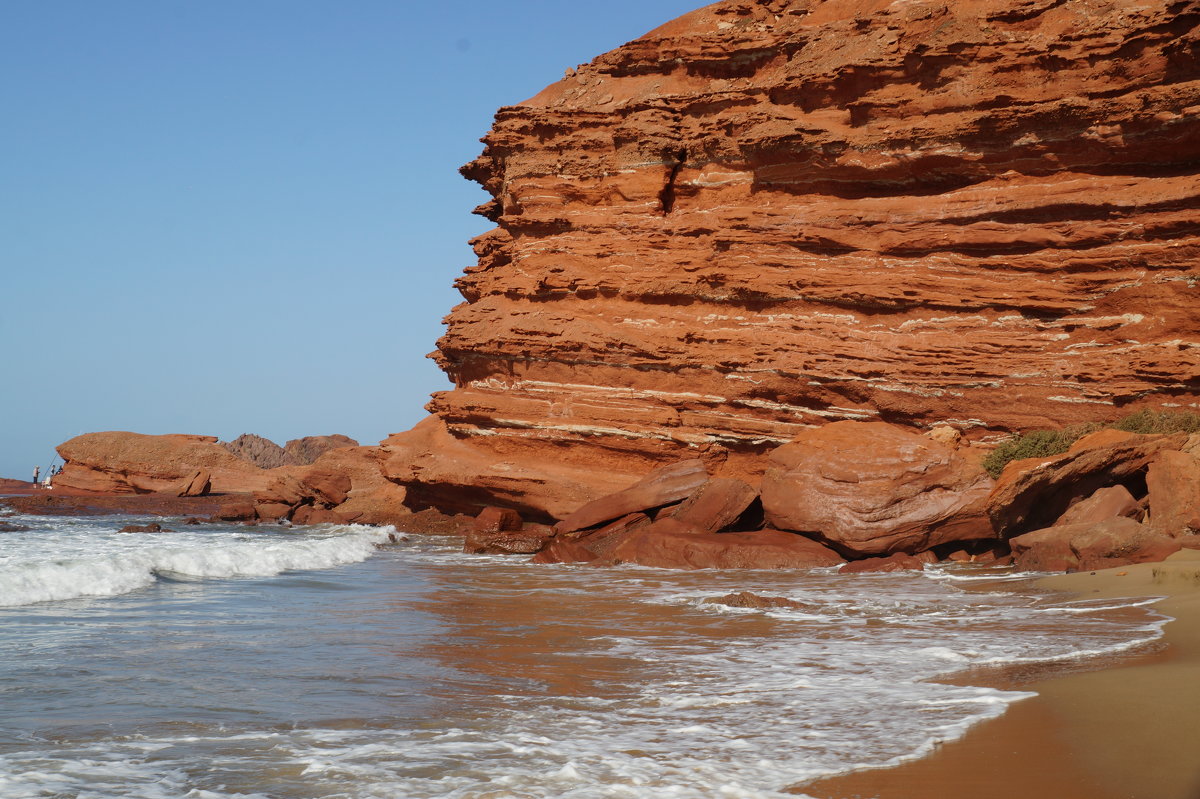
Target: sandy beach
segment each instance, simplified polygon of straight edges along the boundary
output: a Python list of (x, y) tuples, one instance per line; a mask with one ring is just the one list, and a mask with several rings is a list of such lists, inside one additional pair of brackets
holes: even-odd
[(959, 799), (1010, 799), (1017, 797), (1056, 799), (1197, 799), (1200, 795), (1200, 551), (1185, 549), (1162, 563), (1143, 564), (1094, 572), (1052, 576), (1036, 581), (1038, 587), (1072, 593), (1081, 598), (1162, 596), (1154, 608), (1173, 619), (1165, 626), (1163, 643), (1152, 652), (1111, 662), (1099, 670), (1058, 672), (1030, 682), (1011, 677), (1002, 681), (1039, 694), (1012, 707), (1004, 716), (973, 728), (964, 738), (942, 747), (930, 757), (890, 769), (858, 773), (800, 787), (796, 791), (825, 799)]

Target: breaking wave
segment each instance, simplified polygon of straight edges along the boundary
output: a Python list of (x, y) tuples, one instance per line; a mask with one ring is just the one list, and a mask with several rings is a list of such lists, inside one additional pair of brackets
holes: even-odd
[(87, 597), (109, 597), (125, 594), (151, 585), (163, 578), (192, 580), (274, 576), (283, 572), (325, 569), (366, 560), (393, 529), (345, 525), (314, 532), (171, 532), (160, 535), (74, 530), (69, 522), (60, 522), (44, 533), (4, 542), (0, 547), (0, 606), (8, 607)]

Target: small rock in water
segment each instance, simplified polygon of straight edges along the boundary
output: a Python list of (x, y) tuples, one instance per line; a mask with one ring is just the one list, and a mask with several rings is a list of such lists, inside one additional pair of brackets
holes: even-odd
[(134, 525), (128, 525), (120, 529), (118, 532), (123, 533), (145, 533), (174, 532), (164, 527), (157, 523), (152, 523), (144, 526)]
[(731, 593), (721, 597), (711, 597), (704, 600), (704, 604), (716, 604), (741, 608), (777, 608), (781, 607), (792, 608), (803, 607), (800, 603), (781, 597), (758, 595), (748, 591)]

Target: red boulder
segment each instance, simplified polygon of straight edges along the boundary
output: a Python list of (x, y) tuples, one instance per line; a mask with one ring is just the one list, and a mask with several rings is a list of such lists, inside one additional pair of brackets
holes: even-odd
[(1033, 571), (1077, 571), (1107, 568), (1135, 563), (1160, 561), (1181, 548), (1179, 542), (1129, 518), (1119, 517), (1095, 523), (1084, 523), (1046, 528), (1014, 537), (1009, 541), (1017, 568)]
[(1097, 490), (1087, 498), (1074, 504), (1053, 523), (1054, 527), (1085, 523), (1095, 523), (1118, 517), (1133, 517), (1139, 509), (1139, 503), (1124, 486), (1117, 485)]
[(848, 562), (837, 571), (842, 574), (883, 573), (890, 572), (916, 570), (923, 570), (926, 564), (922, 559), (903, 553), (895, 553), (887, 557), (881, 557), (867, 558)]
[(1175, 536), (1200, 534), (1200, 460), (1184, 451), (1165, 451), (1160, 453), (1150, 465), (1147, 476), (1147, 486), (1149, 491), (1150, 523), (1155, 530), (1167, 535)]
[(177, 497), (192, 497), (203, 496), (209, 493), (211, 489), (211, 473), (205, 469), (196, 469), (194, 473), (180, 482), (174, 492)]
[(699, 532), (706, 533), (716, 533), (737, 521), (758, 496), (758, 492), (742, 480), (726, 478), (713, 478), (705, 483), (688, 497), (669, 514), (671, 518)]
[(927, 550), (939, 544), (996, 537), (983, 505), (993, 483), (981, 467), (948, 445), (896, 425), (846, 421), (806, 431), (771, 453), (762, 486), (762, 499), (768, 525), (818, 535), (840, 551), (868, 555)]
[(491, 534), (495, 533), (517, 531), (521, 530), (523, 522), (519, 513), (513, 509), (490, 506), (483, 509), (473, 521), (472, 528), (475, 533)]
[(560, 534), (570, 533), (599, 525), (632, 513), (642, 512), (683, 500), (707, 482), (708, 476), (703, 463), (698, 458), (679, 462), (653, 470), (632, 486), (588, 503), (567, 516), (555, 525), (555, 530)]

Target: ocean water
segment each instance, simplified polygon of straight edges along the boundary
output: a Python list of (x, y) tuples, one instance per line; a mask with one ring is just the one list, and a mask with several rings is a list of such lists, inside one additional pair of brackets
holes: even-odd
[[(995, 588), (967, 568), (849, 578), (829, 572), (691, 572), (528, 565), (523, 558), (462, 555), (454, 540), (405, 535), (387, 547), (388, 529), (336, 525), (302, 529), (167, 525), (177, 533), (117, 534), (133, 517), (74, 519), (10, 516), (31, 530), (0, 535), (0, 798), (366, 799), (604, 797), (773, 797), (817, 777), (917, 758), (1030, 694), (934, 681), (974, 667), (1073, 660), (1152, 646), (1165, 620), (1142, 601), (1075, 601)], [(742, 590), (793, 599), (800, 608), (747, 610), (706, 603), (704, 599)]]

